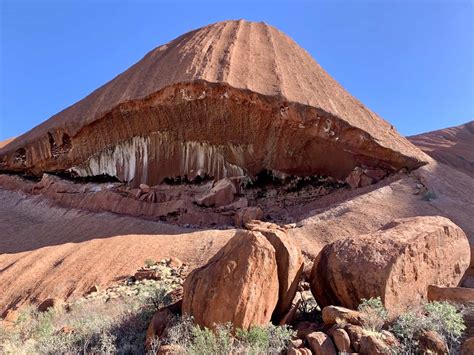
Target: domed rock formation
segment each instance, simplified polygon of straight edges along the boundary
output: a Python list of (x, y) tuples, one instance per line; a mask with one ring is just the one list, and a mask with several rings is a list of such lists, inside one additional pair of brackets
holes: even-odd
[(210, 175), (216, 179), (242, 175), (254, 176), (263, 170), (292, 175), (326, 175), (342, 180), (356, 167), (377, 168), (390, 172), (405, 167), (411, 169), (421, 166), (425, 159), (423, 153), (398, 134), (394, 128), (349, 94), (316, 63), (311, 56), (286, 35), (269, 25), (240, 20), (216, 23), (190, 32), (149, 52), (143, 59), (91, 94), (0, 149), (0, 171), (24, 172), (36, 175), (46, 172), (69, 171), (80, 176), (110, 175), (137, 187), (140, 183), (157, 184), (168, 178)]

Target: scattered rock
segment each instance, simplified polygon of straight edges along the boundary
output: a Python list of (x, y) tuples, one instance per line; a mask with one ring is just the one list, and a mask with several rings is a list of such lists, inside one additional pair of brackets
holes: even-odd
[(389, 348), (385, 342), (381, 339), (374, 335), (370, 334), (371, 335), (365, 335), (361, 337), (360, 344), (360, 348), (359, 353), (366, 355), (384, 355), (389, 354)]
[(205, 265), (191, 272), (184, 283), (183, 307), (183, 313), (193, 316), (197, 324), (211, 328), (220, 323), (232, 322), (233, 326), (237, 328), (247, 329), (253, 325), (264, 325), (269, 322), (278, 300), (278, 274), (275, 250), (271, 243), (261, 233), (241, 230)]
[(353, 349), (357, 352), (359, 352), (360, 348), (360, 342), (364, 334), (363, 328), (360, 326), (349, 324), (347, 324), (344, 328), (344, 329), (347, 333), (349, 336)]
[(419, 347), (420, 353), (425, 354), (431, 354), (442, 355), (449, 354), (449, 350), (446, 343), (443, 339), (437, 332), (433, 331), (429, 331), (425, 330), (420, 335), (418, 338), (419, 343)]
[(52, 308), (53, 309), (57, 310), (62, 308), (63, 306), (64, 308), (65, 303), (63, 300), (55, 298), (47, 298), (49, 299), (45, 299), (41, 304), (40, 303), (37, 309), (40, 312), (45, 312)]
[(156, 269), (140, 269), (134, 274), (134, 278), (138, 281), (145, 280), (159, 280), (161, 279), (161, 275), (160, 270)]
[(244, 207), (239, 210), (236, 214), (234, 219), (236, 227), (243, 227), (248, 223), (253, 220), (259, 220), (263, 219), (263, 211), (259, 208), (261, 207)]
[(349, 309), (343, 307), (335, 306), (325, 306), (322, 311), (322, 317), (324, 322), (329, 325), (343, 323), (348, 323), (356, 325), (361, 325), (361, 321), (362, 317), (360, 312)]
[(281, 320), (290, 309), (297, 290), (298, 284), (303, 268), (304, 260), (300, 248), (290, 238), (286, 232), (286, 230), (281, 228), (274, 224), (260, 221), (254, 221), (246, 224), (246, 226), (249, 230), (259, 232), (263, 234), (275, 249), (278, 272), (279, 294), (278, 303), (274, 312), (273, 318), (277, 321)]
[(151, 191), (150, 185), (149, 187), (148, 185), (143, 183), (139, 185), (139, 188), (142, 193), (147, 194)]
[(310, 349), (303, 347), (299, 348), (292, 348), (287, 351), (287, 355), (312, 355), (312, 353)]
[(447, 218), (431, 216), (409, 218), (396, 220), (373, 233), (339, 240), (324, 247), (315, 260), (311, 276), (311, 289), (316, 300), (320, 306), (339, 305), (354, 309), (358, 306), (362, 298), (381, 296), (385, 306), (390, 313), (398, 313), (410, 306), (418, 304), (427, 299), (428, 285), (435, 283), (445, 286), (454, 286), (458, 284), (470, 263), (469, 242), (463, 231)]
[(164, 307), (155, 312), (149, 325), (146, 334), (146, 341), (145, 345), (148, 350), (153, 345), (153, 340), (157, 338), (162, 338), (164, 335), (168, 324), (174, 315), (182, 313), (181, 312), (182, 301), (179, 301), (166, 307)]
[(306, 339), (313, 354), (320, 355), (336, 355), (337, 353), (333, 343), (330, 337), (326, 334), (322, 332), (313, 332), (306, 335)]
[(99, 286), (95, 285), (92, 286), (86, 291), (84, 295), (86, 296), (87, 295), (94, 293), (99, 292)]
[(339, 352), (351, 352), (351, 345), (350, 338), (348, 334), (344, 329), (340, 328), (336, 329), (332, 332), (332, 334), (333, 340), (336, 347)]
[(236, 188), (229, 178), (225, 178), (216, 182), (209, 192), (200, 197), (197, 197), (195, 201), (199, 205), (207, 207), (213, 207), (211, 206), (219, 207), (223, 206), (228, 205), (234, 201), (234, 196), (236, 192)]
[(320, 324), (313, 323), (308, 321), (304, 321), (299, 323), (293, 328), (296, 332), (296, 336), (301, 339), (305, 339), (307, 335), (314, 332), (321, 331), (324, 329), (324, 326)]

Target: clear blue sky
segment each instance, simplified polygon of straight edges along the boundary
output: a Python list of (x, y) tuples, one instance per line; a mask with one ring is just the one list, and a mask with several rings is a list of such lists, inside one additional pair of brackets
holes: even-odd
[(151, 49), (195, 28), (221, 20), (242, 18), (272, 24), (288, 34), (310, 53), (322, 66), (352, 94), (407, 135), (459, 124), (474, 119), (473, 26), (473, 1), (430, 1), (358, 1), (354, 0), (321, 2), (275, 1), (152, 1), (63, 0), (47, 1), (0, 0), (1, 55), (0, 70), (0, 140), (23, 133), (52, 115), (79, 100), (132, 65)]

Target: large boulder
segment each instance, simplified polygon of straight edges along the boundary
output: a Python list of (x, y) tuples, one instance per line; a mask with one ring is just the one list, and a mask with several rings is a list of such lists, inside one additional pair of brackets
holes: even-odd
[(427, 300), (428, 285), (435, 284), (442, 286), (457, 286), (470, 262), (470, 252), (468, 240), (464, 232), (446, 217), (431, 217), (418, 217), (395, 220), (374, 233), (339, 240), (324, 247), (315, 260), (311, 275), (311, 290), (320, 306), (339, 305), (353, 309), (357, 307), (362, 299), (380, 296), (386, 308), (392, 313), (397, 313), (414, 304)]
[(274, 248), (265, 236), (257, 231), (237, 231), (235, 236), (204, 266), (193, 271), (186, 279), (184, 284), (183, 305), (183, 313), (193, 316), (196, 323), (213, 329), (216, 324), (231, 322), (234, 327), (246, 329), (253, 325), (263, 325), (269, 322), (277, 304), (279, 291), (277, 262)]
[(234, 197), (236, 192), (236, 188), (230, 179), (225, 178), (216, 182), (212, 187), (210, 191), (201, 196), (196, 198), (196, 204), (204, 206), (209, 207), (213, 206), (220, 207), (228, 205), (234, 201)]
[(299, 247), (295, 242), (291, 240), (285, 229), (281, 228), (274, 224), (265, 222), (254, 221), (246, 224), (246, 226), (249, 230), (259, 232), (263, 234), (275, 249), (278, 272), (279, 292), (278, 302), (273, 316), (274, 320), (280, 321), (290, 309), (297, 290), (299, 280), (303, 270), (304, 264), (304, 259)]

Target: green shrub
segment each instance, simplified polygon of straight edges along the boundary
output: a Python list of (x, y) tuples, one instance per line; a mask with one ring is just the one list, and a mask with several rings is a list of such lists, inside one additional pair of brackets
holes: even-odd
[(151, 267), (157, 265), (157, 261), (151, 258), (146, 258), (148, 259), (145, 259), (144, 263), (146, 267)]
[(383, 304), (380, 297), (375, 297), (377, 298), (363, 299), (358, 307), (358, 311), (362, 313), (363, 321), (363, 327), (371, 331), (377, 332), (381, 331), (384, 325), (388, 318), (388, 313)]
[(396, 318), (391, 328), (392, 331), (400, 341), (400, 352), (406, 354), (417, 354), (419, 345), (418, 338), (423, 331), (434, 331), (440, 334), (446, 342), (449, 348), (451, 353), (455, 353), (460, 344), (460, 340), (465, 327), (462, 315), (455, 306), (447, 302), (432, 302), (426, 304), (418, 310), (412, 310), (405, 313)]
[(232, 334), (232, 324), (217, 325), (214, 331), (194, 325), (191, 318), (187, 317), (176, 318), (168, 331), (168, 336), (164, 342), (168, 344), (176, 344), (182, 347), (187, 354), (194, 354), (198, 355), (211, 354), (227, 354), (232, 353), (255, 354), (278, 354), (288, 347), (294, 332), (286, 326), (275, 326), (271, 324), (264, 326), (256, 326), (252, 327), (248, 330), (236, 329), (234, 337)]
[(436, 193), (435, 193), (431, 191), (425, 191), (422, 195), (422, 200), (426, 201), (428, 202), (436, 199), (437, 197)]

